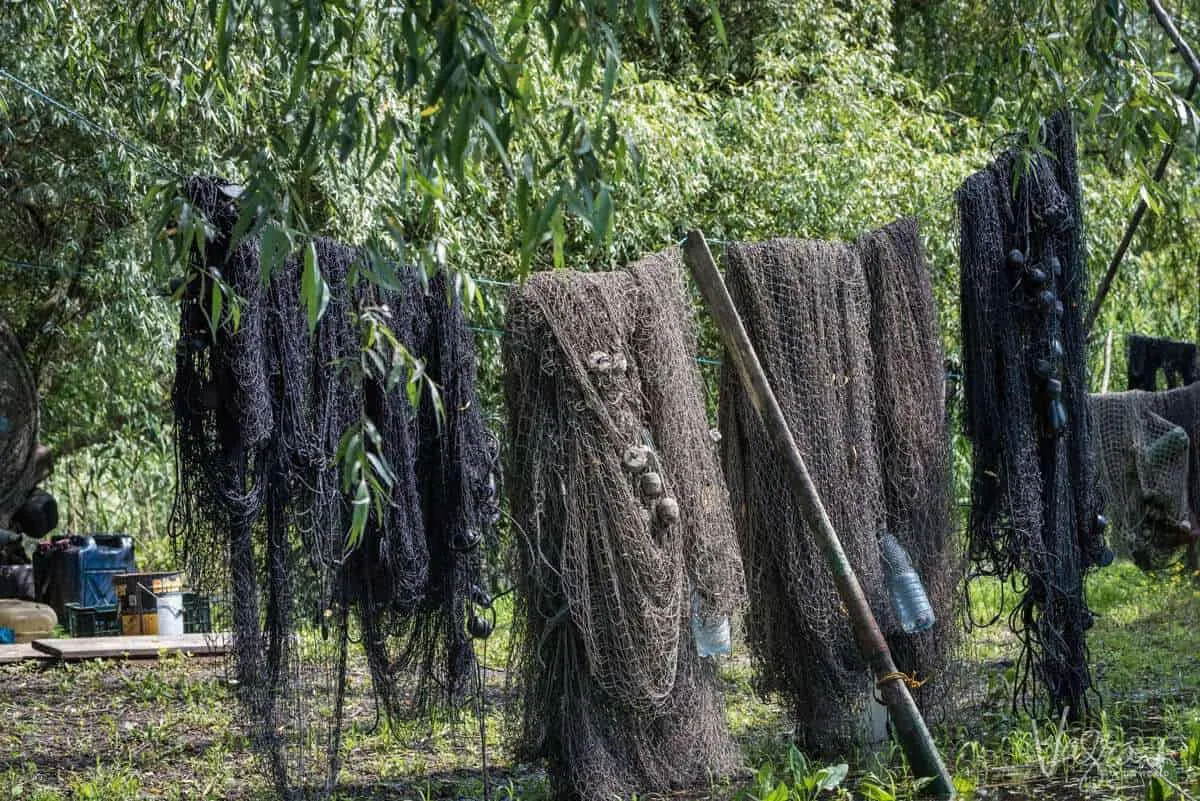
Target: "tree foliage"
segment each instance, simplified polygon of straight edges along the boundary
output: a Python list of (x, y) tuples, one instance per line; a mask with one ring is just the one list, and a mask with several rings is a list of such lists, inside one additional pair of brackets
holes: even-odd
[[(672, 244), (695, 225), (717, 238), (773, 236), (851, 237), (906, 213), (919, 216), (931, 257), (948, 353), (957, 351), (957, 239), (952, 194), (958, 183), (1053, 108), (1069, 103), (1080, 124), (1092, 275), (1099, 275), (1138, 196), (1146, 196), (1152, 209), (1097, 327), (1194, 338), (1197, 324), (1196, 117), (1181, 95), (1189, 77), (1144, 7), (1114, 0), (1007, 0), (985, 4), (946, 0), (763, 0), (542, 0), (360, 4), (339, 0), (141, 0), (128, 4), (28, 0), (7, 5), (0, 21), (0, 68), (27, 86), (0, 77), (0, 307), (26, 343), (44, 395), (46, 440), (69, 455), (54, 484), (69, 500), (71, 526), (162, 530), (171, 486), (166, 386), (172, 370), (173, 305), (158, 294), (205, 228), (180, 195), (182, 175), (217, 173), (245, 184), (243, 231), (263, 236), (272, 269), (311, 232), (328, 234), (370, 249), (363, 278), (386, 282), (397, 260), (450, 268), (482, 327), (499, 326), (504, 289), (472, 279), (516, 280), (530, 271), (561, 266), (602, 268)], [(1148, 179), (1161, 148), (1174, 135), (1181, 144), (1162, 186)], [(1200, 6), (1191, 0), (1176, 12), (1185, 34), (1200, 41)], [(495, 378), (496, 341), (480, 334), (485, 383)], [(321, 309), (319, 263), (306, 281), (314, 313)], [(30, 86), (70, 105), (78, 117), (35, 95)]]

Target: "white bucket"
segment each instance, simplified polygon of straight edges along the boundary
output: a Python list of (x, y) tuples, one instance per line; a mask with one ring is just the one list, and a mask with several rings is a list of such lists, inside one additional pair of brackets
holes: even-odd
[(183, 592), (168, 592), (157, 595), (157, 635), (162, 636), (168, 636), (183, 635), (184, 629)]

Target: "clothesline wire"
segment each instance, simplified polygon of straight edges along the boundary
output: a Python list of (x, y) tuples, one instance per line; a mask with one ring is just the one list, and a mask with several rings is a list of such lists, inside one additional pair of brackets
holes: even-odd
[(166, 163), (147, 149), (105, 126), (92, 120), (76, 109), (42, 91), (4, 69), (0, 67), (0, 78), (8, 81), (38, 100), (59, 110), (86, 127), (120, 144), (131, 152), (156, 165), (161, 169), (181, 179), (186, 178), (182, 172)]

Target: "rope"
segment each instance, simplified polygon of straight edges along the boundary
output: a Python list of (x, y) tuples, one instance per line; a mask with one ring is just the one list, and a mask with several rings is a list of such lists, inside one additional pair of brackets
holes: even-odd
[(888, 681), (898, 680), (903, 682), (910, 690), (919, 688), (929, 681), (933, 677), (930, 676), (920, 680), (917, 679), (915, 672), (908, 674), (898, 671), (893, 671), (888, 673), (879, 679), (876, 684), (876, 688), (882, 688)]
[(186, 177), (178, 170), (165, 163), (148, 150), (104, 126), (90, 119), (77, 110), (40, 90), (0, 67), (0, 77), (8, 81), (38, 100), (59, 110), (86, 127), (122, 145), (130, 151), (155, 164), (165, 171), (181, 179)]

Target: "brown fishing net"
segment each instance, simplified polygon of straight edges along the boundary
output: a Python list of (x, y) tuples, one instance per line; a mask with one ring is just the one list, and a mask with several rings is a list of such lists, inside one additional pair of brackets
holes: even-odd
[(710, 621), (730, 614), (743, 596), (743, 582), (725, 489), (705, 415), (702, 388), (694, 359), (695, 340), (677, 251), (635, 263), (629, 270), (603, 273), (549, 272), (533, 275), (510, 300), (504, 349), (510, 441), (505, 477), (517, 536), (516, 651), (514, 670), (522, 701), (520, 741), (525, 758), (548, 758), (553, 794), (566, 798), (606, 799), (693, 786), (729, 772), (739, 761), (728, 733), (713, 663), (699, 656), (691, 631), (693, 597), (701, 618)]
[(1176, 561), (1200, 530), (1200, 382), (1163, 392), (1130, 391), (1091, 396), (1094, 450), (1100, 490), (1112, 525), (1113, 542), (1119, 552), (1130, 557), (1143, 570), (1163, 569)]
[[(728, 245), (726, 283), (834, 526), (901, 670), (926, 678), (940, 670), (954, 638), (952, 607), (957, 570), (950, 523), (948, 457), (944, 405), (944, 371), (936, 329), (936, 309), (915, 222), (906, 220), (866, 235), (854, 244), (790, 240)], [(806, 527), (775, 452), (732, 367), (726, 364), (721, 381), (720, 421), (723, 459), (748, 581), (747, 638), (759, 666), (763, 687), (788, 699), (796, 718), (798, 740), (809, 750), (843, 754), (858, 737), (857, 724), (873, 685), (827, 567), (811, 531)], [(932, 631), (910, 636), (902, 632), (889, 602), (879, 542), (883, 530), (891, 531), (906, 549), (925, 584), (939, 622)], [(946, 686), (936, 678), (921, 691), (928, 701)]]
[(1083, 230), (1073, 128), (1067, 113), (1058, 113), (1044, 124), (1039, 153), (1012, 150), (966, 180), (957, 193), (961, 222), (961, 302), (966, 433), (972, 444), (971, 508), (968, 541), (973, 573), (1021, 582), (1021, 600), (1008, 621), (1023, 643), (1015, 694), (1033, 712), (1078, 717), (1087, 710), (1090, 681), (1084, 632), (1093, 622), (1084, 595), (1084, 574), (1091, 566), (1109, 563), (1094, 485), (1085, 376), (1085, 341), (1081, 312), (1087, 283), (1082, 238)]

